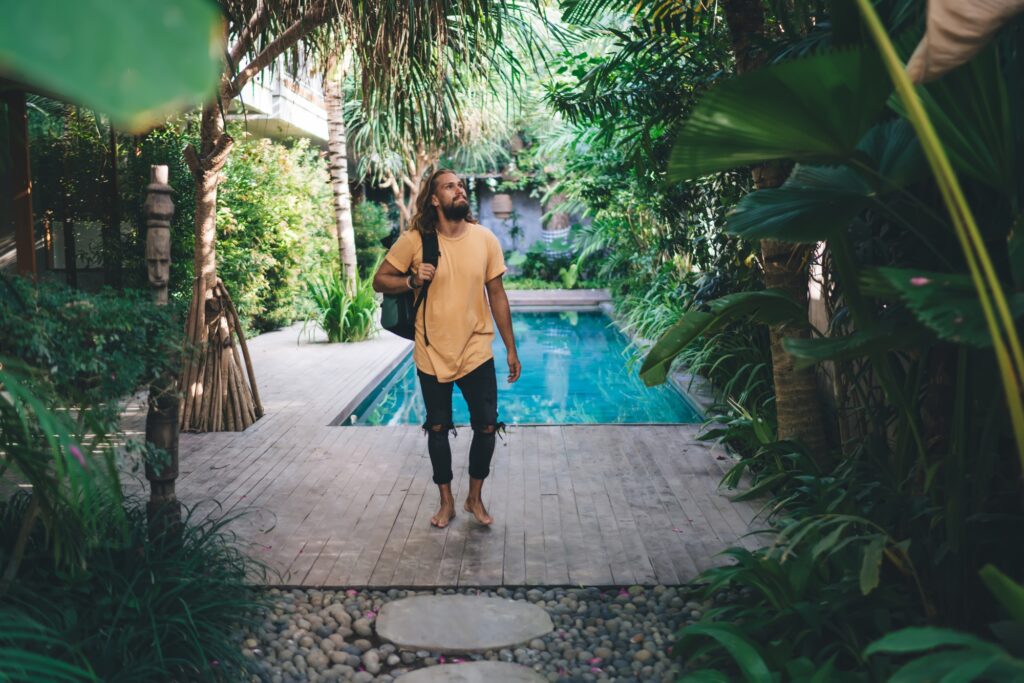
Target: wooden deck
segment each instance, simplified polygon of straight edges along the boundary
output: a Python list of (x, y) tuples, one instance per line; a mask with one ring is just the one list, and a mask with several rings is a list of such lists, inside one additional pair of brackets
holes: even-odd
[[(245, 513), (230, 526), (255, 555), (275, 569), (270, 583), (294, 586), (422, 586), (676, 584), (692, 580), (699, 571), (715, 563), (715, 555), (730, 545), (756, 546), (747, 534), (756, 509), (748, 504), (733, 504), (716, 487), (729, 457), (719, 448), (695, 441), (696, 425), (636, 425), (518, 426), (499, 440), (484, 495), (496, 524), (485, 529), (460, 510), (467, 486), (466, 462), (472, 433), (467, 427), (452, 439), (454, 483), (459, 514), (445, 531), (428, 525), (438, 503), (424, 436), (418, 427), (329, 426), (330, 421), (409, 348), (409, 343), (387, 334), (363, 344), (296, 343), (297, 327), (257, 337), (252, 344), (255, 369), (267, 415), (243, 433), (182, 434), (177, 492), (182, 501), (202, 514)], [(125, 416), (129, 432), (141, 430), (141, 413)]]

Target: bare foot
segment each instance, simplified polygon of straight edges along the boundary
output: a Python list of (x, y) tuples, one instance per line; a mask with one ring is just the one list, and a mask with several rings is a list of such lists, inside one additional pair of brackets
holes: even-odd
[(455, 510), (454, 500), (443, 501), (438, 511), (431, 519), (431, 525), (438, 528), (445, 528), (456, 515)]
[(473, 500), (467, 499), (464, 505), (464, 510), (473, 514), (476, 520), (481, 524), (489, 526), (493, 523), (493, 518), (488, 514), (484, 505), (480, 499)]

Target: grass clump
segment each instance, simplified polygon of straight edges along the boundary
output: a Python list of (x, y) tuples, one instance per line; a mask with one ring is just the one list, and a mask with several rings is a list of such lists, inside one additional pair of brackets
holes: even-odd
[(307, 316), (306, 324), (313, 323), (327, 334), (329, 342), (350, 342), (366, 340), (376, 332), (378, 304), (375, 293), (372, 288), (372, 277), (362, 277), (356, 272), (354, 285), (349, 289), (345, 280), (337, 269), (331, 269), (313, 276), (307, 282), (307, 290), (313, 308)]
[[(145, 502), (131, 498), (122, 505), (111, 499), (103, 503), (110, 523), (97, 529), (79, 566), (69, 569), (55, 565), (44, 530), (38, 526), (29, 541), (22, 573), (0, 598), (0, 623), (0, 680), (97, 680), (109, 683), (136, 681), (236, 680), (248, 664), (232, 634), (255, 618), (262, 604), (245, 579), (263, 571), (262, 567), (242, 553), (225, 527), (229, 519), (197, 519), (188, 514), (179, 536), (170, 531), (149, 537)], [(32, 496), (20, 492), (0, 505), (0, 554), (12, 547)], [(53, 669), (42, 673), (44, 664)]]

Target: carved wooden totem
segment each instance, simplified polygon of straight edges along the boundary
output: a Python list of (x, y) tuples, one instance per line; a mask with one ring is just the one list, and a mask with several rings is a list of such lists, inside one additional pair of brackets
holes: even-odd
[[(168, 528), (177, 529), (181, 523), (180, 504), (176, 498), (175, 481), (178, 475), (179, 403), (175, 378), (166, 374), (151, 385), (146, 423), (146, 441), (162, 453), (156, 463), (147, 461), (145, 473), (151, 488), (151, 496), (147, 506), (151, 534), (157, 534)], [(145, 253), (148, 276), (155, 304), (167, 305), (171, 254), (170, 223), (175, 209), (171, 197), (172, 189), (168, 183), (168, 166), (155, 164), (151, 169), (151, 181), (147, 188), (147, 197), (144, 204), (147, 231)]]

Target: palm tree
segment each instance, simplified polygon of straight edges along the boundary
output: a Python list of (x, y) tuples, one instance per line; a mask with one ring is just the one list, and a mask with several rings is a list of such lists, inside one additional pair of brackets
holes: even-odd
[[(513, 134), (508, 103), (521, 97), (511, 86), (522, 70), (518, 55), (512, 55), (509, 61), (499, 64), (488, 64), (482, 70), (476, 65), (464, 65), (453, 62), (448, 69), (454, 81), (443, 84), (443, 91), (436, 91), (430, 83), (410, 84), (410, 92), (419, 89), (414, 98), (420, 111), (399, 112), (359, 102), (350, 102), (346, 112), (352, 146), (359, 154), (361, 176), (371, 178), (382, 188), (390, 190), (399, 212), (400, 230), (405, 230), (413, 215), (422, 177), (443, 160), (452, 167), (465, 171), (499, 169), (509, 157), (505, 145)], [(452, 98), (443, 93), (447, 88), (458, 95)]]
[[(787, 338), (810, 338), (810, 330), (806, 326), (770, 326), (770, 343), (779, 439), (801, 442), (812, 455), (821, 456), (827, 445), (816, 375), (813, 367), (798, 368), (783, 344)], [(765, 288), (785, 291), (806, 310), (808, 301), (808, 265), (812, 246), (765, 239), (760, 241)], [(762, 66), (766, 59), (765, 52), (756, 47), (766, 39), (764, 6), (762, 0), (724, 0), (723, 5), (736, 63), (736, 72), (741, 75)], [(782, 186), (789, 173), (789, 167), (774, 162), (754, 166), (752, 172), (755, 188), (759, 190)]]
[(333, 51), (325, 64), (324, 87), (328, 124), (328, 162), (335, 212), (335, 232), (338, 243), (341, 271), (346, 283), (346, 289), (351, 293), (355, 285), (357, 268), (355, 238), (352, 214), (352, 206), (348, 175), (347, 134), (344, 112), (344, 92), (342, 83), (351, 67), (351, 54), (346, 50), (340, 58)]
[[(514, 0), (431, 0), (413, 3), (390, 0), (372, 3), (345, 2), (338, 0), (221, 0), (228, 48), (217, 97), (202, 107), (199, 150), (190, 145), (184, 152), (196, 185), (195, 236), (195, 278), (186, 332), (194, 353), (186, 362), (181, 379), (184, 392), (181, 425), (184, 430), (242, 430), (263, 414), (238, 315), (216, 269), (216, 223), (217, 189), (234, 141), (225, 129), (223, 111), (253, 77), (303, 40), (312, 46), (329, 41), (331, 35), (345, 34), (361, 68), (361, 86), (365, 104), (395, 112), (394, 116), (415, 116), (423, 111), (416, 98), (422, 93), (433, 93), (445, 79), (444, 73), (452, 61), (481, 64), (494, 49), (500, 49), (507, 14), (515, 8)], [(439, 97), (455, 99), (457, 90), (441, 85)], [(427, 116), (421, 130), (429, 130), (433, 119)], [(242, 353), (235, 348), (236, 336)]]

